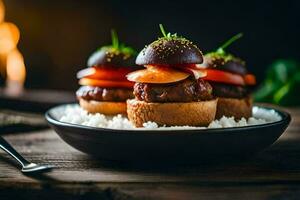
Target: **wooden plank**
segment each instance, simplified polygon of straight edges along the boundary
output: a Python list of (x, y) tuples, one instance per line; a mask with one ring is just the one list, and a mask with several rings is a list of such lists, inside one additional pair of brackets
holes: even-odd
[[(52, 131), (47, 131), (43, 132), (14, 136), (7, 137), (10, 141), (24, 156), (33, 161), (39, 163), (51, 163), (59, 168), (49, 174), (50, 177), (58, 181), (71, 182), (217, 182), (238, 182), (251, 182), (287, 180), (300, 180), (300, 163), (299, 150), (300, 139), (283, 139), (271, 148), (251, 161), (239, 164), (226, 166), (217, 166), (207, 169), (193, 169), (185, 168), (178, 170), (165, 169), (157, 172), (128, 169), (107, 166), (103, 163), (73, 149), (60, 140)], [(17, 172), (15, 166), (13, 166), (3, 159), (0, 161), (1, 177), (0, 182), (9, 182), (13, 180), (19, 182), (35, 181)], [(5, 158), (10, 158), (4, 154)]]
[(178, 200), (185, 199), (203, 199), (207, 200), (218, 199), (226, 200), (239, 199), (246, 199), (261, 200), (270, 199), (274, 200), (289, 199), (297, 199), (300, 195), (300, 185), (288, 185), (284, 184), (274, 185), (250, 185), (241, 187), (229, 186), (192, 185), (164, 184), (126, 184), (128, 185), (120, 184), (93, 184), (88, 186), (84, 185), (77, 185), (72, 184), (64, 186), (64, 188), (52, 186), (45, 186), (42, 190), (39, 188), (31, 188), (30, 190), (26, 188), (18, 188), (17, 190), (14, 188), (8, 187), (0, 189), (0, 200), (23, 199), (62, 199), (66, 200), (83, 199), (145, 199), (149, 200), (166, 199)]

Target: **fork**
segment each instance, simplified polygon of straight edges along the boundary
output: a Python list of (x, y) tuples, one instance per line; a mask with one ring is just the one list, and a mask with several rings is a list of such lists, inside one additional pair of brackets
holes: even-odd
[(15, 150), (4, 138), (0, 136), (0, 148), (10, 155), (16, 160), (17, 160), (20, 165), (21, 163), (22, 169), (20, 170), (24, 173), (39, 173), (49, 171), (53, 169), (53, 166), (51, 165), (39, 165), (28, 161)]

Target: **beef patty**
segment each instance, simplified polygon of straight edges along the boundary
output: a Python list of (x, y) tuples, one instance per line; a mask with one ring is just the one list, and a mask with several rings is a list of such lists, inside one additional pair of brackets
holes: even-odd
[(217, 97), (234, 98), (244, 98), (248, 96), (249, 96), (249, 91), (246, 87), (242, 86), (233, 85), (227, 84), (218, 83), (214, 82), (210, 82), (211, 85), (213, 89), (213, 95)]
[(128, 99), (134, 98), (134, 96), (132, 90), (133, 89), (115, 88), (106, 88), (87, 86), (82, 86), (76, 91), (77, 98), (81, 98), (88, 101), (90, 100), (101, 101), (121, 102), (125, 102)]
[(203, 80), (186, 79), (180, 82), (165, 84), (161, 84), (139, 83), (134, 84), (134, 94), (136, 99), (147, 102), (189, 102), (198, 101), (209, 100), (213, 99), (212, 93), (212, 89), (211, 85), (207, 82)]

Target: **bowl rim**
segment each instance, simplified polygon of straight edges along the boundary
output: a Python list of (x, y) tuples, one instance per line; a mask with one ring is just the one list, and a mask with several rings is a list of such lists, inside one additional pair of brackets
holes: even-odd
[(288, 125), (291, 120), (291, 115), (287, 112), (280, 109), (269, 106), (263, 106), (255, 105), (252, 107), (264, 108), (262, 109), (273, 110), (280, 115), (282, 119), (278, 121), (255, 125), (251, 125), (238, 127), (216, 128), (202, 129), (158, 129), (160, 130), (151, 129), (147, 130), (143, 129), (115, 129), (96, 127), (70, 123), (68, 122), (63, 122), (55, 118), (51, 113), (55, 110), (64, 107), (74, 105), (79, 105), (77, 103), (73, 103), (69, 104), (65, 104), (59, 105), (49, 109), (45, 114), (45, 118), (49, 125), (58, 126), (70, 128), (75, 128), (81, 130), (87, 130), (95, 132), (104, 133), (106, 132), (118, 134), (142, 134), (140, 133), (147, 134), (162, 134), (166, 135), (169, 134), (173, 135), (184, 134), (196, 134), (215, 133), (234, 132), (243, 132), (246, 130), (265, 128), (272, 127), (277, 125), (284, 124)]

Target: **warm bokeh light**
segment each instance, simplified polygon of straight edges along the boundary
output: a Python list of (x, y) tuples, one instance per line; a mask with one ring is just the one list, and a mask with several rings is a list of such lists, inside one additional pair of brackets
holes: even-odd
[(23, 84), (25, 80), (26, 75), (26, 71), (23, 57), (21, 53), (16, 49), (12, 50), (7, 56), (7, 80), (9, 80), (17, 82), (21, 84)]
[(1, 77), (5, 79), (6, 77), (6, 59), (7, 55), (5, 54), (0, 54), (0, 73)]
[(5, 8), (4, 4), (2, 0), (0, 0), (0, 72), (2, 77), (6, 78), (6, 87), (10, 90), (20, 92), (22, 89), (25, 81), (26, 75), (26, 71), (23, 57), (17, 48), (18, 43), (20, 38), (20, 32), (18, 28), (15, 24), (8, 22), (4, 22), (5, 14)]
[(1, 24), (4, 20), (5, 14), (5, 8), (4, 4), (2, 0), (0, 0), (0, 22)]
[(15, 49), (20, 37), (20, 34), (19, 30), (16, 25), (15, 25), (11, 23), (5, 22), (0, 24), (0, 54), (8, 53), (9, 52), (14, 49)]

